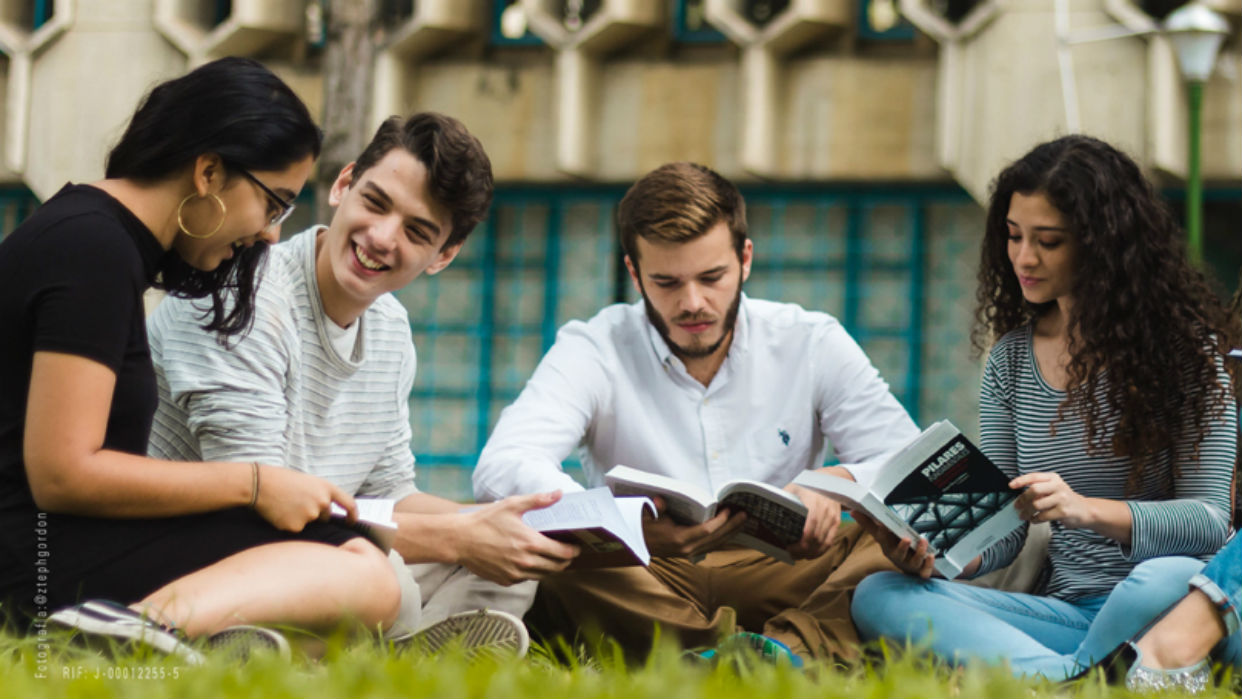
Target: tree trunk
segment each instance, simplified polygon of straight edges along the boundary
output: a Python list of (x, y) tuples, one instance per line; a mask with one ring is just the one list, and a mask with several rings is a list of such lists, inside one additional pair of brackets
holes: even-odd
[(370, 108), (380, 28), (379, 0), (330, 0), (327, 7), (326, 28), (326, 44), (323, 63), (324, 91), (323, 127), (325, 135), (323, 151), (318, 164), (316, 182), (316, 221), (324, 223), (330, 220), (329, 191), (341, 168), (359, 155), (371, 136)]

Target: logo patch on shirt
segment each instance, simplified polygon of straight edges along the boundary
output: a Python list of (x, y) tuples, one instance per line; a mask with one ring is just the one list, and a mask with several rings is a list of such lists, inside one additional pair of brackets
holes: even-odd
[(782, 429), (778, 429), (778, 433), (781, 440), (784, 445), (788, 446), (790, 442), (790, 435), (786, 430)]

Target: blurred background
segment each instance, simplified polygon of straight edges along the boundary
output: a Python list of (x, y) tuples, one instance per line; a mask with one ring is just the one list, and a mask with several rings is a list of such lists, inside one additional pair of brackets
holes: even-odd
[[(515, 397), (562, 323), (589, 317), (606, 304), (636, 299), (618, 251), (612, 212), (630, 182), (665, 161), (690, 160), (710, 165), (742, 186), (757, 257), (747, 293), (833, 313), (847, 325), (920, 425), (947, 418), (976, 435), (979, 362), (969, 348), (975, 272), (989, 180), (1037, 142), (1075, 131), (1105, 138), (1137, 159), (1180, 215), (1202, 211), (1200, 254), (1221, 295), (1233, 294), (1242, 257), (1242, 0), (881, 0), (0, 0), (0, 235), (66, 182), (99, 179), (105, 157), (143, 93), (153, 84), (220, 55), (247, 55), (262, 61), (288, 81), (315, 112), (328, 137), (315, 179), (283, 233), (287, 236), (331, 216), (321, 192), (387, 115), (434, 109), (459, 118), (481, 139), (492, 159), (499, 187), (493, 211), (446, 273), (417, 281), (397, 295), (409, 310), (420, 364), (410, 409), (421, 487), (448, 496), (469, 497), (469, 472), (500, 410)], [(1187, 39), (1216, 45), (1196, 74), (1178, 48)]]

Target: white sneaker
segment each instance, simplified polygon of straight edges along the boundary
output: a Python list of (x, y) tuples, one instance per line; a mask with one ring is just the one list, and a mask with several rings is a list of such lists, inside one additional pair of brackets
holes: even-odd
[(510, 654), (517, 657), (524, 657), (529, 647), (529, 634), (521, 620), (508, 613), (485, 609), (479, 609), (453, 615), (418, 632), (405, 641), (431, 655), (453, 644), (459, 645), (470, 659), (479, 655), (493, 655)]
[(206, 641), (208, 651), (214, 657), (223, 657), (243, 663), (249, 660), (253, 655), (266, 652), (275, 654), (282, 660), (287, 661), (291, 659), (290, 645), (282, 634), (272, 629), (251, 625), (234, 625), (209, 635)]
[(56, 611), (47, 618), (50, 622), (76, 630), (85, 636), (92, 636), (142, 644), (162, 653), (178, 657), (191, 665), (202, 665), (206, 657), (186, 643), (184, 637), (179, 631), (162, 625), (142, 614), (122, 605), (106, 600), (91, 600), (81, 604)]

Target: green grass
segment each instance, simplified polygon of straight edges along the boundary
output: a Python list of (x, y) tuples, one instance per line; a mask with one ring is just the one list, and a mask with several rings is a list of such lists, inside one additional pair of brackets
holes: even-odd
[[(190, 667), (136, 648), (99, 653), (74, 645), (64, 633), (48, 635), (46, 648), (41, 649), (37, 639), (0, 635), (0, 697), (144, 697), (265, 697), (417, 697), (618, 698), (635, 697), (672, 698), (717, 697), (723, 699), (859, 698), (1080, 697), (1086, 699), (1137, 696), (1091, 679), (1072, 686), (1016, 679), (1003, 668), (972, 667), (955, 671), (914, 653), (851, 669), (815, 665), (807, 672), (762, 663), (752, 656), (737, 656), (712, 668), (686, 663), (673, 648), (664, 648), (642, 666), (628, 668), (612, 653), (589, 655), (580, 650), (569, 664), (555, 662), (545, 648), (536, 647), (526, 659), (468, 661), (453, 651), (430, 657), (372, 642), (331, 640), (318, 660), (299, 653), (291, 664), (263, 656), (243, 666), (218, 658), (201, 667)], [(1234, 696), (1221, 688), (1213, 696)]]

